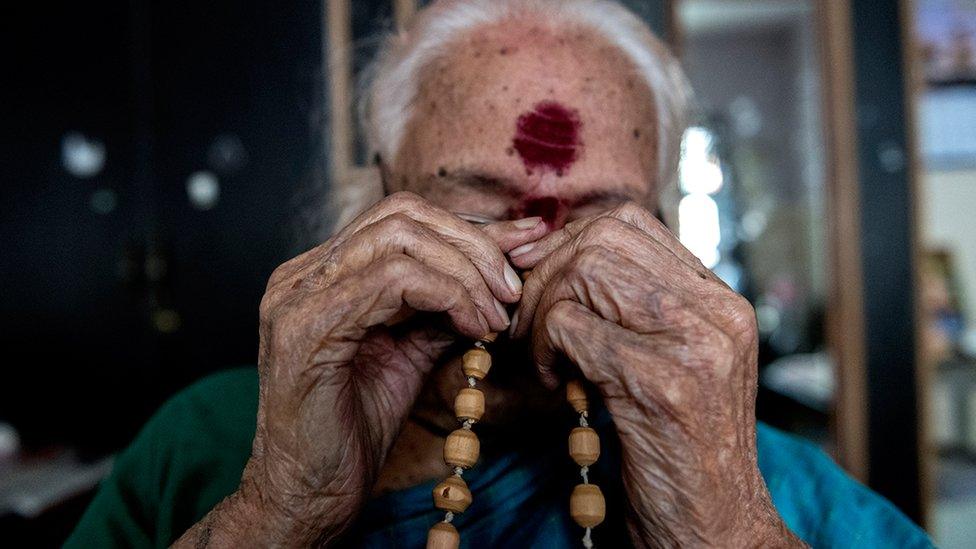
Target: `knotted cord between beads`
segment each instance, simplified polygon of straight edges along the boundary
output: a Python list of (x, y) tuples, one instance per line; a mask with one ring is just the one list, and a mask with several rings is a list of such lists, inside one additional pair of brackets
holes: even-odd
[(588, 549), (592, 549), (594, 546), (591, 537), (592, 528), (586, 527), (584, 536), (582, 539), (582, 543), (584, 548)]
[(572, 430), (570, 436), (570, 455), (580, 467), (580, 474), (582, 481), (573, 491), (570, 502), (572, 518), (584, 529), (584, 535), (581, 540), (584, 549), (592, 549), (594, 545), (592, 538), (592, 528), (603, 521), (605, 514), (605, 504), (602, 493), (597, 485), (590, 483), (588, 478), (589, 468), (596, 460), (599, 455), (599, 438), (593, 429), (588, 425), (588, 404), (585, 391), (578, 379), (566, 383), (567, 399), (578, 415), (578, 428)]
[(452, 468), (453, 476), (436, 486), (433, 493), (435, 506), (445, 511), (443, 520), (433, 526), (428, 533), (428, 547), (435, 547), (441, 549), (457, 549), (461, 540), (457, 530), (452, 524), (457, 512), (463, 512), (471, 502), (471, 494), (462, 477), (466, 467), (472, 467), (477, 459), (479, 444), (472, 428), (484, 411), (484, 396), (476, 387), (479, 380), (486, 375), (491, 365), (491, 358), (486, 348), (486, 342), (494, 340), (494, 334), (489, 334), (484, 341), (476, 341), (473, 349), (464, 354), (462, 365), (468, 387), (459, 392), (455, 400), (455, 412), (461, 427), (449, 435), (445, 444), (445, 459)]
[[(471, 430), (474, 420), (468, 418), (461, 421), (461, 427), (466, 430)], [(443, 520), (444, 523), (450, 524), (456, 515), (451, 511), (447, 511)], [(475, 388), (477, 384), (477, 379), (470, 375), (467, 379), (468, 386), (471, 388)], [(459, 478), (463, 478), (464, 468), (459, 466), (454, 468), (453, 473)], [(485, 346), (483, 342), (479, 340), (474, 343), (474, 346), (484, 350)]]
[[(579, 423), (580, 427), (588, 427), (587, 416), (587, 411), (585, 410), (580, 412), (579, 419)], [(582, 466), (580, 472), (584, 484), (588, 484), (588, 466)]]

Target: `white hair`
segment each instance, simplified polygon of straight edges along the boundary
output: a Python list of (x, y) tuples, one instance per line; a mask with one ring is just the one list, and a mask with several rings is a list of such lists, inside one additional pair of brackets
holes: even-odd
[[(690, 88), (678, 63), (642, 21), (619, 3), (611, 0), (440, 0), (418, 13), (410, 28), (387, 37), (361, 83), (359, 120), (370, 158), (377, 154), (390, 163), (396, 158), (411, 120), (424, 69), (435, 60), (450, 53), (450, 48), (463, 34), (483, 27), (515, 20), (532, 20), (553, 28), (568, 26), (592, 30), (622, 51), (651, 90), (656, 108), (657, 130), (658, 191), (665, 194), (673, 185), (690, 96)], [(348, 182), (334, 182), (340, 217), (338, 223), (342, 224), (383, 194), (376, 169)]]

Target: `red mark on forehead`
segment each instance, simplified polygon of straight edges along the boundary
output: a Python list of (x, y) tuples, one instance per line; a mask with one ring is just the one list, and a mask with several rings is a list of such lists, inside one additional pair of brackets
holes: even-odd
[(530, 173), (536, 169), (546, 169), (555, 171), (561, 177), (575, 161), (582, 143), (579, 138), (579, 130), (581, 123), (577, 112), (551, 100), (537, 103), (532, 111), (524, 112), (517, 120), (516, 133), (513, 139), (513, 147), (520, 155), (526, 168)]
[(537, 216), (542, 217), (543, 221), (552, 229), (557, 229), (562, 227), (569, 212), (569, 205), (566, 200), (551, 196), (542, 196), (544, 197), (527, 198), (512, 208), (509, 214), (509, 219), (518, 219)]

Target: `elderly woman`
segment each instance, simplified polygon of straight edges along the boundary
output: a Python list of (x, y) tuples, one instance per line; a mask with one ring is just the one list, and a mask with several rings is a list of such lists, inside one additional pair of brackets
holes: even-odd
[[(376, 160), (375, 179), (341, 190), (342, 227), (328, 241), (276, 269), (262, 301), (258, 369), (225, 373), (201, 382), (168, 403), (122, 456), (67, 545), (288, 546), (326, 545), (423, 546), (429, 528), (446, 517), (431, 501), (431, 488), (451, 472), (441, 459), (445, 436), (457, 427), (453, 396), (468, 384), (457, 363), (472, 341), (492, 332), (501, 334), (491, 348), (496, 364), (480, 385), (488, 410), (475, 427), (483, 449), (478, 464), (463, 474), (474, 502), (439, 533), (459, 530), (464, 544), (474, 546), (780, 546), (930, 546), (927, 536), (890, 505), (846, 476), (816, 449), (755, 422), (757, 335), (753, 309), (691, 255), (653, 213), (673, 176), (687, 98), (682, 73), (663, 47), (631, 13), (606, 0), (446, 0), (423, 11), (410, 29), (387, 40), (366, 93), (365, 131)], [(568, 500), (580, 472), (566, 454), (566, 436), (573, 423), (560, 386), (570, 379), (583, 379), (593, 402), (589, 420), (603, 441), (602, 454), (587, 474), (605, 495), (606, 520), (589, 535), (570, 518)], [(431, 546), (450, 547), (456, 537), (431, 537)], [(516, 272), (532, 270), (524, 283)]]

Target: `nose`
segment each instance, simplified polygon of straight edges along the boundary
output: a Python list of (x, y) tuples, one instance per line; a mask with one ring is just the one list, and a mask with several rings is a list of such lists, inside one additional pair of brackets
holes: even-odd
[(563, 200), (554, 196), (542, 196), (536, 197), (526, 198), (514, 208), (510, 218), (515, 219), (537, 216), (541, 217), (547, 225), (550, 230), (557, 230), (565, 224), (569, 209), (567, 203)]

